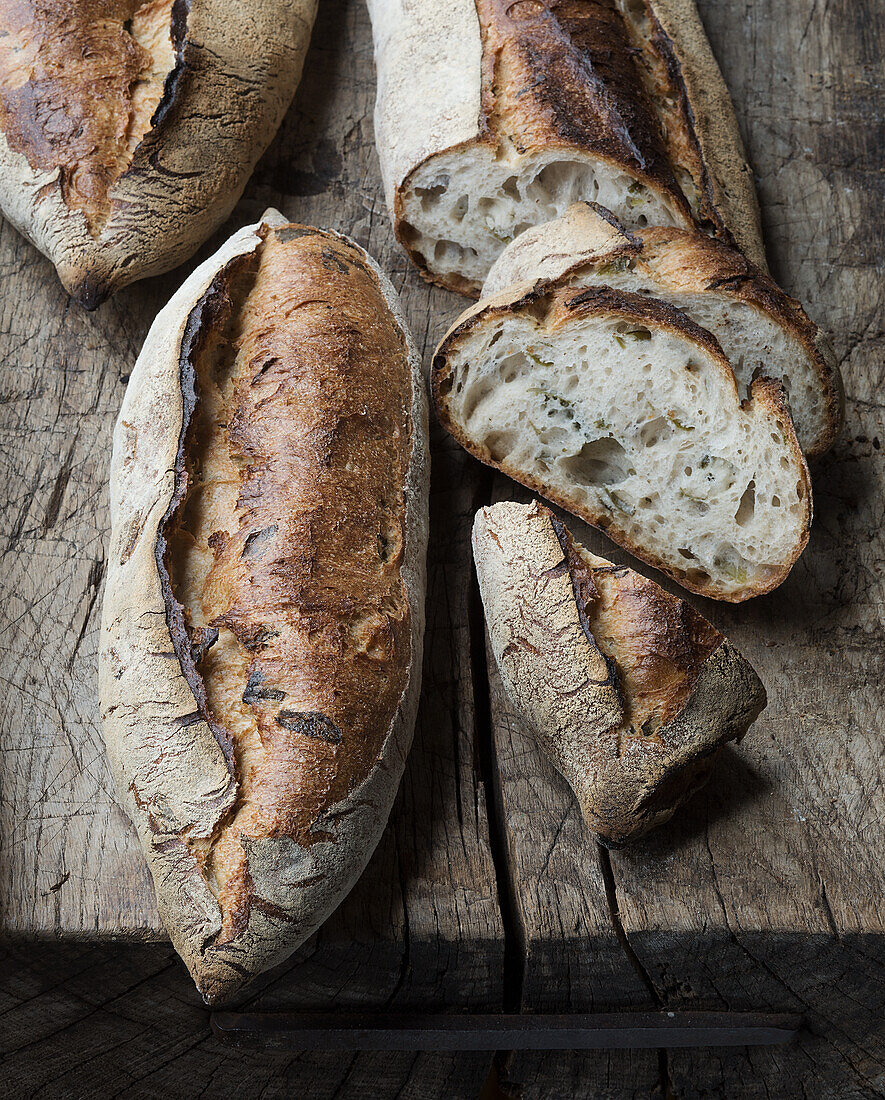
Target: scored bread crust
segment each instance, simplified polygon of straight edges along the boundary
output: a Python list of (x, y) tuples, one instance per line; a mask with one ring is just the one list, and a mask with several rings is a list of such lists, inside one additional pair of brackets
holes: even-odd
[[(674, 157), (681, 173), (698, 173), (696, 217), (705, 228), (738, 241), (759, 263), (764, 264), (758, 209), (727, 91), (709, 49), (690, 62), (680, 60), (704, 33), (691, 0), (682, 0), (694, 27), (675, 29), (669, 7), (656, 18), (657, 0), (649, 3), (656, 38), (645, 45), (654, 56), (666, 57), (664, 83), (671, 100), (681, 105), (669, 123), (666, 143), (660, 132), (661, 120), (648, 95), (655, 89), (632, 59), (637, 50), (615, 0), (599, 5), (581, 3), (559, 14), (559, 0), (543, 5), (537, 0), (447, 0), (437, 5), (405, 5), (402, 0), (370, 0), (378, 81), (375, 130), (385, 194), (398, 239), (427, 280), (477, 297), (481, 278), (438, 270), (419, 249), (409, 218), (417, 174), (439, 156), (465, 158), (484, 148), (490, 158), (526, 165), (532, 157), (557, 151), (572, 163), (603, 163), (637, 181), (659, 200), (670, 224), (691, 225), (693, 213), (674, 175)], [(709, 121), (714, 85), (722, 93), (730, 122)], [(691, 96), (699, 73), (709, 77), (710, 92), (696, 105)], [(561, 19), (592, 30), (574, 30), (575, 38), (562, 29)], [(720, 181), (720, 175), (738, 176), (750, 185)], [(714, 167), (708, 153), (713, 146), (718, 153)], [(583, 49), (599, 51), (593, 63)]]
[[(285, 958), (316, 930), (356, 881), (380, 838), (397, 790), (412, 736), (419, 695), (424, 614), (428, 476), (426, 403), (419, 358), (392, 285), (365, 251), (341, 235), (290, 224), (275, 211), (268, 211), (260, 223), (242, 229), (195, 271), (156, 318), (133, 372), (115, 431), (111, 473), (112, 532), (102, 622), (99, 673), (100, 699), (108, 756), (120, 798), (136, 828), (152, 874), (161, 918), (207, 1003), (225, 1001), (256, 975)], [(264, 233), (284, 230), (337, 242), (381, 293), (405, 348), (411, 379), (407, 476), (403, 485), (404, 533), (400, 572), (410, 614), (405, 687), (388, 728), (381, 732), (381, 749), (367, 773), (350, 776), (347, 793), (308, 824), (309, 842), (283, 832), (249, 839), (246, 887), (237, 934), (219, 943), (223, 914), (195, 853), (221, 835), (237, 804), (238, 784), (229, 737), (208, 712), (205, 691), (184, 631), (181, 609), (173, 597), (164, 564), (165, 527), (183, 493), (182, 441), (195, 407), (186, 363), (194, 340), (213, 317), (213, 302), (225, 272), (260, 249)], [(335, 257), (330, 254), (328, 280), (336, 278)]]
[(669, 819), (677, 807), (705, 782), (724, 743), (740, 739), (766, 704), (765, 691), (753, 669), (716, 629), (690, 606), (628, 568), (619, 567), (582, 549), (547, 507), (504, 502), (478, 511), (473, 529), (474, 558), (493, 652), (511, 704), (574, 790), (586, 822), (604, 844), (616, 848)]
[(679, 89), (672, 107), (673, 123), (668, 139), (675, 158), (689, 167), (697, 188), (700, 226), (735, 244), (760, 269), (767, 270), (757, 194), (730, 95), (693, 0), (620, 0), (630, 25), (643, 20), (629, 19), (629, 12), (641, 5), (653, 29), (651, 34), (639, 34), (640, 41), (648, 42), (648, 50), (660, 57), (669, 80), (663, 81), (648, 73), (653, 97), (665, 95), (667, 86)]
[(690, 569), (679, 569), (628, 533), (613, 513), (585, 506), (548, 482), (506, 460), (496, 460), (482, 442), (470, 436), (451, 414), (449, 398), (453, 372), (451, 361), (461, 341), (477, 326), (511, 314), (543, 315), (554, 330), (577, 318), (615, 316), (635, 324), (667, 330), (697, 345), (714, 361), (737, 408), (739, 401), (735, 375), (715, 338), (680, 311), (654, 299), (605, 287), (594, 287), (578, 292), (566, 288), (552, 289), (526, 284), (510, 286), (498, 295), (475, 304), (457, 319), (435, 350), (431, 374), (432, 396), (440, 423), (469, 453), (592, 525), (602, 528), (609, 537), (689, 590), (721, 601), (740, 602), (770, 592), (784, 581), (808, 543), (812, 518), (811, 478), (779, 383), (760, 377), (753, 382), (744, 412), (773, 419), (783, 436), (785, 448), (784, 458), (797, 475), (797, 491), (801, 497), (802, 519), (790, 552), (772, 570), (768, 578), (742, 587), (728, 585), (713, 578), (694, 580)]
[[(66, 203), (61, 167), (40, 166), (33, 149), (0, 131), (0, 207), (5, 217), (53, 263), (67, 292), (88, 309), (94, 309), (109, 295), (134, 281), (169, 270), (188, 258), (229, 216), (257, 162), (279, 126), (298, 85), (318, 0), (263, 0), (247, 5), (224, 0), (173, 0), (170, 29), (175, 58), (148, 129), (135, 148), (130, 162), (109, 189), (110, 212), (93, 234), (84, 211)], [(63, 109), (63, 75), (35, 117)], [(35, 128), (32, 140), (43, 141), (42, 133)]]
[(594, 203), (576, 203), (559, 219), (527, 230), (507, 246), (490, 271), (483, 288), (483, 298), (495, 297), (511, 285), (582, 286), (581, 275), (626, 256), (637, 275), (672, 294), (704, 294), (711, 291), (745, 304), (768, 316), (803, 347), (819, 388), (825, 418), (822, 425), (797, 425), (807, 456), (816, 457), (830, 448), (839, 434), (844, 420), (844, 387), (835, 354), (825, 333), (811, 320), (799, 302), (785, 293), (770, 276), (733, 248), (700, 232), (668, 227), (650, 227), (634, 232), (620, 225), (611, 213)]

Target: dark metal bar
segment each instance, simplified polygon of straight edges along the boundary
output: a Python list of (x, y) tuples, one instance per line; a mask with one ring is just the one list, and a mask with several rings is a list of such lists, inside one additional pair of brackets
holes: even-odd
[(238, 1045), (285, 1051), (331, 1050), (371, 1051), (566, 1050), (745, 1046), (776, 1045), (791, 1041), (802, 1025), (802, 1016), (786, 1014), (683, 1012), (545, 1015), (368, 1015), (214, 1012), (210, 1018), (214, 1034)]

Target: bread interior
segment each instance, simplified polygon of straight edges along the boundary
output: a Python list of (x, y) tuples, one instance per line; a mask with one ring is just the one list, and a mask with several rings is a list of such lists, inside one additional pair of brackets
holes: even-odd
[(818, 372), (806, 349), (796, 335), (759, 307), (714, 289), (693, 293), (677, 290), (650, 276), (634, 258), (621, 257), (613, 262), (583, 268), (568, 282), (574, 287), (607, 286), (642, 294), (667, 303), (681, 310), (693, 321), (713, 334), (722, 348), (733, 370), (741, 399), (749, 398), (752, 382), (759, 376), (775, 379), (782, 384), (789, 404), (800, 445), (807, 452), (827, 429), (828, 422), (825, 392)]
[(687, 579), (697, 590), (716, 589), (726, 596), (772, 580), (801, 545), (806, 507), (802, 462), (790, 451), (788, 426), (774, 415), (740, 405), (733, 380), (719, 357), (677, 331), (613, 313), (574, 318), (551, 325), (544, 314), (528, 309), (490, 315), (453, 339), (439, 392), (456, 431), (493, 463), (611, 533), (613, 537)]
[(558, 217), (577, 200), (593, 200), (610, 209), (625, 225), (685, 226), (685, 216), (665, 194), (657, 191), (608, 162), (557, 148), (520, 155), (511, 143), (502, 139), (496, 149), (480, 143), (437, 155), (424, 162), (413, 172), (403, 193), (400, 232), (405, 243), (436, 276), (462, 278), (477, 292), (491, 267), (506, 245), (526, 229)]

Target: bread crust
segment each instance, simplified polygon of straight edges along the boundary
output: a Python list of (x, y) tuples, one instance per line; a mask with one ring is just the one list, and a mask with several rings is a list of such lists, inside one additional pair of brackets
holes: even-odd
[(450, 355), (462, 335), (492, 317), (518, 311), (543, 312), (554, 329), (574, 317), (615, 314), (634, 325), (648, 324), (669, 330), (696, 343), (717, 362), (725, 383), (739, 401), (735, 375), (715, 338), (680, 311), (660, 301), (606, 287), (594, 287), (578, 292), (565, 288), (535, 287), (532, 283), (516, 284), (468, 309), (451, 327), (435, 351), (431, 375), (431, 389), (437, 415), (443, 427), (473, 456), (592, 525), (603, 528), (610, 538), (690, 591), (723, 601), (740, 602), (769, 592), (782, 584), (808, 543), (812, 519), (811, 486), (807, 465), (798, 442), (780, 384), (760, 377), (752, 383), (750, 408), (776, 419), (801, 481), (804, 512), (803, 528), (791, 554), (767, 580), (738, 590), (728, 590), (714, 580), (695, 582), (688, 571), (679, 571), (636, 542), (609, 513), (595, 512), (568, 498), (554, 487), (504, 461), (496, 461), (485, 446), (470, 437), (450, 416), (447, 397), (447, 383), (451, 376)]
[[(383, 831), (400, 780), (413, 729), (419, 694), (424, 613), (428, 475), (426, 405), (418, 355), (390, 283), (363, 249), (337, 234), (289, 224), (273, 210), (261, 222), (238, 232), (186, 281), (155, 321), (134, 370), (115, 431), (111, 476), (112, 529), (100, 651), (100, 698), (109, 760), (121, 800), (136, 828), (154, 880), (160, 915), (207, 1003), (229, 1000), (254, 976), (281, 961), (314, 932), (357, 880)], [(405, 638), (391, 659), (401, 680), (392, 718), (367, 741), (367, 752), (337, 752), (343, 737), (323, 737), (335, 722), (297, 706), (303, 751), (316, 760), (291, 778), (283, 760), (262, 773), (278, 786), (295, 783), (283, 813), (236, 832), (248, 862), (235, 868), (224, 914), (204, 854), (234, 829), (243, 784), (231, 735), (209, 707), (199, 664), (212, 639), (191, 630), (176, 596), (166, 541), (186, 488), (183, 452), (196, 403), (187, 366), (200, 340), (218, 324), (227, 274), (256, 255), (267, 233), (296, 235), (330, 243), (330, 283), (342, 256), (366, 286), (367, 301), (380, 294), (389, 312), (376, 323), (399, 331), (408, 378), (410, 438), (400, 440), (406, 469), (402, 493), (404, 511), (399, 573), (408, 608)], [(259, 673), (273, 671), (287, 691), (294, 690), (279, 660), (261, 658)], [(297, 569), (299, 547), (293, 544), (276, 565), (278, 582), (286, 584), (286, 555)], [(305, 663), (303, 675), (323, 693), (323, 675)], [(327, 749), (339, 760), (328, 784)], [(216, 546), (218, 567), (228, 573), (224, 549)], [(366, 339), (372, 340), (376, 322), (365, 316)], [(261, 487), (251, 489), (254, 508), (261, 508)], [(260, 588), (268, 574), (256, 568), (254, 581)], [(281, 692), (254, 693), (278, 700)], [(252, 783), (250, 798), (261, 799)]]
[[(673, 163), (685, 166), (698, 192), (693, 204), (700, 227), (742, 250), (760, 270), (767, 271), (759, 208), (753, 180), (730, 95), (712, 51), (694, 0), (641, 0), (653, 30), (636, 38), (651, 63), (644, 67), (652, 95), (657, 100)], [(670, 107), (663, 107), (669, 89), (677, 92)]]
[(560, 218), (525, 231), (507, 247), (489, 273), (483, 292), (485, 298), (500, 294), (508, 285), (561, 286), (579, 281), (582, 270), (628, 257), (636, 273), (674, 293), (699, 294), (715, 291), (764, 312), (789, 331), (805, 350), (816, 374), (826, 411), (826, 427), (805, 450), (810, 459), (827, 451), (840, 433), (844, 419), (844, 387), (833, 350), (825, 333), (811, 320), (799, 302), (785, 293), (765, 271), (761, 270), (736, 249), (701, 232), (668, 227), (649, 227), (636, 232), (627, 229), (608, 211), (594, 203), (576, 203)]
[[(405, 200), (415, 174), (436, 155), (486, 147), (493, 156), (503, 147), (524, 154), (557, 148), (573, 159), (604, 162), (627, 173), (665, 199), (675, 216), (690, 226), (693, 212), (674, 174), (674, 164), (697, 177), (695, 218), (707, 230), (741, 242), (764, 265), (757, 206), (731, 105), (692, 2), (687, 0), (678, 19), (667, 4), (648, 12), (655, 33), (638, 48), (630, 38), (631, 22), (623, 18), (617, 0), (602, 3), (528, 0), (448, 0), (444, 5), (404, 5), (402, 0), (368, 0), (373, 23), (378, 84), (376, 138), (386, 197), (398, 239), (427, 280), (477, 297), (479, 285), (461, 276), (437, 274), (410, 243)], [(633, 57), (639, 52), (653, 55), (660, 65), (654, 82), (644, 78)], [(661, 134), (660, 105), (652, 102), (651, 92), (680, 105)], [(700, 91), (715, 76), (716, 92)], [(680, 18), (687, 20), (685, 29), (675, 30)], [(688, 61), (686, 51), (699, 51)]]
[[(113, 127), (125, 126), (136, 63), (122, 63), (133, 48), (127, 32), (106, 53), (108, 66), (117, 66), (121, 77), (113, 84), (117, 115), (103, 126), (90, 117), (90, 97), (110, 95), (100, 84), (101, 66), (94, 66), (79, 84), (66, 83), (64, 73), (79, 53), (88, 53), (97, 35), (91, 1), (77, 0), (66, 6), (51, 0), (19, 0), (4, 13), (19, 39), (36, 39), (29, 48), (36, 50), (41, 33), (52, 43), (58, 25), (74, 24), (70, 54), (57, 59), (52, 79), (33, 79), (16, 89), (17, 104), (28, 89), (28, 120), (6, 94), (6, 109), (0, 112), (0, 203), (4, 216), (53, 263), (66, 290), (89, 310), (128, 283), (169, 270), (185, 260), (228, 218), (257, 160), (275, 133), (297, 87), (316, 9), (316, 0), (263, 0), (251, 5), (232, 4), (229, 0), (169, 0), (169, 33), (174, 55), (148, 125), (134, 149), (98, 162), (94, 184), (78, 197), (72, 195), (97, 158)], [(59, 115), (77, 117), (93, 127), (91, 144), (80, 149), (74, 132), (51, 141), (48, 121)], [(100, 0), (118, 18), (125, 14), (123, 0)], [(26, 67), (11, 79), (18, 84), (28, 72)]]
[(678, 806), (705, 782), (724, 743), (741, 738), (765, 705), (765, 691), (752, 668), (712, 625), (691, 607), (633, 571), (592, 555), (575, 543), (565, 526), (545, 507), (504, 502), (478, 511), (473, 528), (474, 557), (492, 646), (507, 694), (516, 710), (574, 790), (587, 823), (604, 845), (619, 847), (669, 819)]

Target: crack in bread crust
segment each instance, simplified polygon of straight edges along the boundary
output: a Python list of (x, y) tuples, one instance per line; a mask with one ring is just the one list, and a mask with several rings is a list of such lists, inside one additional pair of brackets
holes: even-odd
[[(401, 571), (406, 507), (403, 492), (411, 446), (411, 373), (402, 334), (386, 313), (381, 289), (355, 252), (338, 240), (286, 228), (268, 233), (257, 255), (228, 268), (193, 357), (197, 395), (184, 453), (187, 494), (165, 527), (165, 570), (201, 659), (195, 670), (206, 701), (195, 695), (229, 747), (239, 786), (236, 804), (209, 841), (191, 844), (223, 911), (222, 930), (215, 947), (235, 939), (247, 927), (253, 906), (266, 913), (268, 902), (257, 896), (249, 870), (248, 844), (256, 839), (290, 837), (305, 847), (330, 835), (314, 828), (319, 817), (359, 785), (376, 762), (409, 677), (411, 614)], [(206, 646), (206, 630), (218, 633), (215, 641)]]

